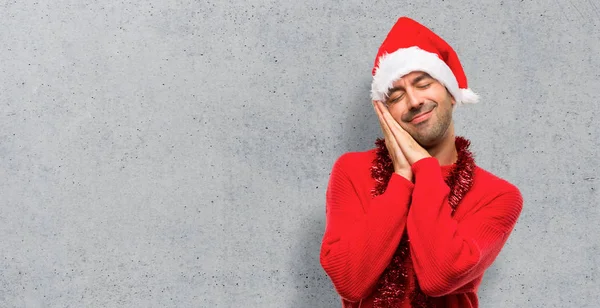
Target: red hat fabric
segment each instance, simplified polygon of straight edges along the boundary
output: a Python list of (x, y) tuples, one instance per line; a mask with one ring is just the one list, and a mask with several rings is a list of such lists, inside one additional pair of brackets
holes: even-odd
[(389, 90), (395, 81), (405, 75), (414, 71), (424, 71), (445, 85), (458, 104), (467, 103), (477, 103), (478, 95), (468, 88), (467, 80), (461, 64), (456, 53), (450, 45), (428, 28), (417, 22), (407, 17), (400, 17), (389, 33), (379, 49), (372, 72), (373, 76), (371, 95), (373, 100), (386, 101)]

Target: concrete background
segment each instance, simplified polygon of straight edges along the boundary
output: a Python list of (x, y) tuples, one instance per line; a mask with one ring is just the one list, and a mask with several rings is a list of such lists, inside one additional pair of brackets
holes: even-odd
[(594, 0), (519, 1), (266, 1), (71, 1), (2, 1), (0, 9), (0, 307), (340, 307), (339, 300), (317, 259), (324, 226), (324, 196), (331, 165), (342, 152), (368, 150), (381, 132), (369, 102), (370, 71), (378, 47), (397, 18), (403, 14), (423, 22), (451, 43), (459, 53), (472, 88), (483, 97), (480, 104), (455, 110), (457, 133), (471, 139), (478, 164), (519, 186), (525, 198), (525, 208), (513, 234), (497, 261), (487, 272), (480, 291), (481, 307), (596, 307), (600, 301), (599, 207), (600, 93), (600, 3)]

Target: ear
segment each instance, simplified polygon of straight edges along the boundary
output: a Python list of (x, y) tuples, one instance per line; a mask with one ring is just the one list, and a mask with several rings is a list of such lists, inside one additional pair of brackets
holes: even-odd
[(449, 96), (451, 100), (451, 104), (453, 107), (456, 106), (456, 101), (454, 97), (449, 91), (446, 87), (447, 95)]

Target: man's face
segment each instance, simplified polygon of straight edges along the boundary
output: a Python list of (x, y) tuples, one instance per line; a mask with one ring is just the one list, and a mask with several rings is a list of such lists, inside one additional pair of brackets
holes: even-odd
[(447, 136), (448, 130), (452, 123), (452, 110), (455, 102), (453, 98), (447, 90), (440, 82), (423, 72), (413, 72), (406, 75), (394, 82), (392, 88), (389, 93), (386, 103), (390, 113), (399, 124), (423, 147), (428, 148), (434, 146), (443, 140)]

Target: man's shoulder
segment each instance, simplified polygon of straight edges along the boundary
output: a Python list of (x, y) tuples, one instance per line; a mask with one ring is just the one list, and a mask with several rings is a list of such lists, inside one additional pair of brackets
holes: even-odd
[(337, 159), (338, 162), (347, 163), (352, 163), (350, 164), (357, 163), (372, 163), (376, 156), (376, 148), (366, 150), (362, 151), (352, 151), (346, 152), (340, 155)]
[(483, 208), (487, 208), (486, 212), (492, 217), (500, 230), (508, 230), (512, 229), (519, 216), (522, 211), (524, 205), (523, 198), (520, 191), (517, 186), (502, 178), (484, 169), (477, 167), (474, 180), (473, 187), (475, 191), (476, 204), (480, 204), (474, 208), (474, 213)]
[(502, 177), (498, 176), (487, 170), (477, 166), (476, 168), (474, 185), (478, 185), (480, 189), (484, 189), (490, 193), (501, 194), (512, 194), (519, 195), (521, 194), (519, 188), (515, 185)]
[(336, 160), (334, 164), (334, 167), (342, 168), (346, 171), (360, 169), (364, 167), (369, 167), (372, 163), (376, 156), (376, 148), (366, 150), (362, 151), (352, 151), (346, 152), (340, 155)]

